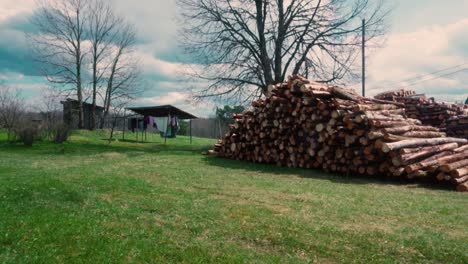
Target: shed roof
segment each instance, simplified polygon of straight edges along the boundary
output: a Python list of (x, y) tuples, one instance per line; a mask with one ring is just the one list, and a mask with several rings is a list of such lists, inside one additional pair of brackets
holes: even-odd
[[(70, 98), (68, 98), (64, 101), (59, 102), (63, 105), (69, 103), (73, 103), (78, 104), (79, 102), (78, 100)], [(93, 104), (86, 102), (82, 101), (84, 102), (82, 102), (83, 106), (87, 106), (92, 107), (93, 105)], [(104, 110), (104, 107), (97, 105), (96, 104), (96, 109), (100, 110)]]
[(197, 117), (174, 106), (170, 105), (163, 105), (159, 106), (155, 106), (139, 107), (134, 107), (126, 108), (138, 114), (146, 116), (160, 117), (164, 117), (170, 115), (176, 115), (178, 118), (183, 119), (197, 119)]

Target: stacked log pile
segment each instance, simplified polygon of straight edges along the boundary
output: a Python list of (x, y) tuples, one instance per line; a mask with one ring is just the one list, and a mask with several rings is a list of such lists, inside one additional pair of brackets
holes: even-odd
[(468, 191), (468, 144), (466, 139), (446, 137), (445, 133), (434, 127), (424, 125), (419, 119), (407, 118), (402, 103), (361, 97), (349, 90), (334, 86), (329, 86), (309, 81), (299, 76), (294, 76), (286, 83), (279, 84), (269, 89), (271, 94), (264, 99), (252, 102), (253, 109), (234, 116), (235, 122), (226, 136), (215, 145), (215, 149), (209, 152), (227, 158), (254, 162), (269, 163), (291, 167), (318, 168), (331, 172), (349, 173), (373, 176), (384, 176), (420, 179), (437, 179), (448, 180), (454, 183), (459, 191)]
[(416, 92), (412, 90), (408, 90), (401, 89), (397, 90), (396, 90), (384, 92), (377, 95), (373, 98), (389, 101), (404, 101), (404, 99), (419, 98), (422, 100), (426, 100), (425, 95), (421, 94), (416, 94)]
[(468, 139), (468, 114), (465, 109), (465, 113), (457, 116), (451, 117), (445, 121), (442, 125), (442, 130), (446, 132), (449, 136), (464, 138)]
[(444, 129), (449, 136), (468, 138), (468, 127), (466, 121), (468, 118), (468, 110), (466, 105), (457, 104), (435, 101), (434, 98), (428, 98), (423, 94), (418, 94), (414, 91), (401, 89), (399, 90), (391, 91), (382, 93), (375, 96), (376, 99), (386, 100), (403, 103), (405, 107), (405, 113), (408, 117), (420, 120), (425, 125), (429, 125)]

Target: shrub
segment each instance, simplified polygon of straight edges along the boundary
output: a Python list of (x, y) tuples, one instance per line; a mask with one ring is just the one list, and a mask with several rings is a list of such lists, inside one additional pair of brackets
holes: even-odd
[(53, 131), (54, 139), (54, 143), (59, 144), (61, 144), (67, 141), (71, 131), (68, 126), (62, 123), (61, 123), (54, 125)]
[(188, 122), (184, 120), (179, 120), (179, 130), (177, 131), (177, 135), (181, 135), (185, 136), (188, 135), (189, 131), (189, 122)]

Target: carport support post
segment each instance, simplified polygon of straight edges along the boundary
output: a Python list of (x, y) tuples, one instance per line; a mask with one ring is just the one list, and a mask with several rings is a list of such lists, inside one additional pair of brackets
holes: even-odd
[(167, 135), (168, 127), (170, 123), (170, 113), (169, 113), (166, 126), (165, 136), (165, 140), (164, 144), (166, 144), (167, 140)]
[(125, 140), (126, 122), (126, 109), (124, 109), (124, 116), (123, 129), (122, 140)]
[(189, 120), (190, 134), (190, 144), (192, 144), (192, 119)]
[(141, 139), (142, 144), (145, 140), (144, 135), (145, 131), (144, 124), (144, 118), (142, 119), (142, 123), (141, 138)]

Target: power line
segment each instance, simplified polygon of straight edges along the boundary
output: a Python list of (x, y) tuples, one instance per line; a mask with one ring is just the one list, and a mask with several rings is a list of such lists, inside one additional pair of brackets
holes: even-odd
[(406, 79), (401, 81), (400, 83), (405, 82), (409, 82), (415, 80), (431, 75), (443, 72), (449, 70), (458, 68), (462, 66), (468, 65), (468, 63), (463, 63), (458, 65), (446, 68), (432, 72), (428, 73), (413, 77), (413, 78)]
[(436, 76), (432, 78), (419, 81), (411, 83), (405, 86), (399, 88), (402, 89), (413, 86), (417, 84), (438, 79), (444, 77), (452, 75), (463, 71), (468, 70), (468, 68), (464, 68), (459, 70), (458, 70), (454, 72), (447, 73), (442, 75)]
[[(458, 68), (462, 66), (468, 65), (468, 63), (464, 63), (458, 65), (445, 68), (435, 71), (423, 74), (416, 75), (413, 77), (408, 78), (401, 81), (391, 83), (386, 87), (391, 86), (397, 86), (401, 85), (406, 82), (410, 82), (414, 80), (416, 81), (424, 77), (439, 73), (444, 72), (449, 70)], [(391, 89), (389, 88), (381, 88), (384, 89)]]

